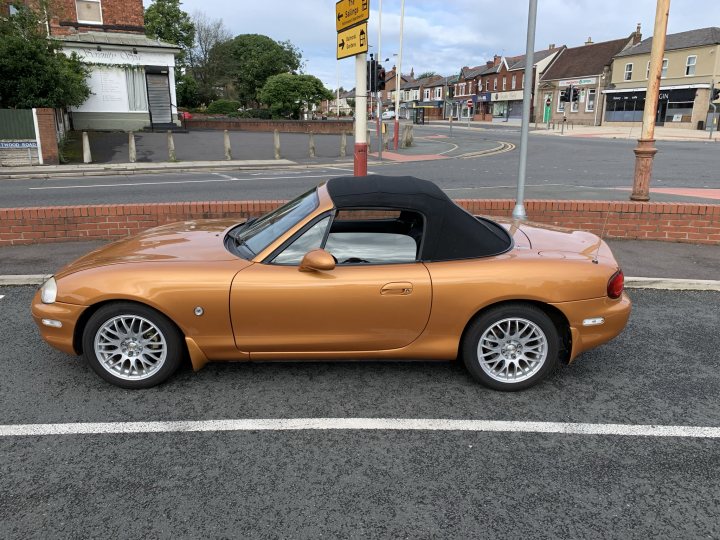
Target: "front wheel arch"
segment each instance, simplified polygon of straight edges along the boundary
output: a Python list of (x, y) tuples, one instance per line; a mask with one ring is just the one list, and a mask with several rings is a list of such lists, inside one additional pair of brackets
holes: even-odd
[(557, 330), (560, 338), (562, 348), (560, 352), (561, 361), (566, 364), (569, 362), (572, 346), (572, 339), (569, 322), (564, 313), (559, 309), (551, 305), (536, 300), (514, 299), (494, 303), (483, 307), (470, 317), (465, 326), (458, 344), (457, 359), (461, 357), (461, 350), (465, 341), (467, 333), (473, 322), (480, 317), (486, 312), (497, 307), (516, 304), (532, 305), (540, 309), (551, 319)]
[(169, 316), (155, 307), (146, 303), (131, 299), (112, 299), (99, 302), (90, 306), (82, 312), (75, 326), (73, 337), (73, 348), (78, 356), (83, 354), (82, 340), (85, 328), (92, 315), (103, 307), (115, 303), (124, 303), (135, 304), (153, 310), (164, 317), (171, 322), (182, 338), (183, 352), (184, 357), (188, 357), (187, 346), (185, 342), (185, 334), (178, 324)]

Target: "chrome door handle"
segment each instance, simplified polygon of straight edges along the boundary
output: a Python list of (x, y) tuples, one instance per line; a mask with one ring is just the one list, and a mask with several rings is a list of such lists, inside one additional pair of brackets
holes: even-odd
[(406, 282), (392, 282), (394, 283), (389, 283), (383, 286), (380, 291), (381, 295), (408, 295), (412, 293), (413, 289), (412, 283)]

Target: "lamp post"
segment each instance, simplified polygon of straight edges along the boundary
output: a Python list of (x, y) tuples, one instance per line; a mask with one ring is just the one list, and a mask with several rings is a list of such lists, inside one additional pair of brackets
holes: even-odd
[(654, 134), (661, 76), (669, 12), (670, 0), (657, 0), (656, 14), (652, 42), (649, 72), (641, 136), (634, 151), (636, 156), (633, 185), (633, 189), (630, 199), (636, 201), (649, 201), (649, 186), (652, 174), (653, 160), (657, 150), (654, 146)]
[(395, 109), (394, 132), (394, 150), (397, 151), (399, 143), (399, 119), (400, 97), (401, 78), (402, 62), (404, 14), (404, 10), (405, 0), (401, 0), (400, 34), (398, 64), (396, 73), (395, 96)]

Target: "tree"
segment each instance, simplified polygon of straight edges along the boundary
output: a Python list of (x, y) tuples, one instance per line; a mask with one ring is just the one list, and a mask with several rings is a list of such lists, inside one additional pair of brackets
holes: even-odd
[(223, 82), (224, 75), (229, 71), (228, 63), (219, 52), (219, 46), (231, 39), (231, 35), (224, 25), (222, 19), (211, 20), (203, 13), (198, 11), (193, 14), (192, 21), (195, 28), (195, 38), (194, 43), (188, 54), (188, 62), (192, 75), (197, 82), (197, 91), (200, 102), (209, 103), (217, 98), (216, 88)]
[(145, 10), (145, 28), (147, 36), (180, 46), (182, 52), (176, 57), (176, 66), (183, 68), (186, 64), (186, 57), (194, 42), (195, 28), (188, 14), (180, 8), (181, 2), (177, 0), (153, 0), (152, 4)]
[(176, 80), (176, 94), (179, 106), (196, 108), (202, 103), (199, 92), (198, 83), (190, 74), (181, 74)]
[(301, 75), (285, 73), (269, 77), (263, 87), (258, 93), (258, 97), (262, 103), (269, 107), (274, 116), (299, 118), (302, 110), (312, 111), (312, 106), (323, 100), (332, 99), (333, 95), (323, 84), (319, 79), (311, 75)]
[(427, 71), (422, 73), (415, 78), (415, 80), (420, 80), (426, 78), (438, 76), (437, 72), (431, 71)]
[(62, 108), (70, 106), (78, 106), (85, 102), (91, 93), (87, 81), (89, 70), (74, 53), (70, 56), (63, 54), (57, 41), (47, 39), (44, 30), (45, 19), (42, 14), (24, 5), (18, 5), (16, 12), (8, 17), (0, 18), (0, 107), (11, 108), (28, 108), (39, 107)]
[(236, 37), (218, 47), (216, 53), (226, 58), (229, 62), (227, 75), (232, 81), (238, 94), (238, 98), (245, 107), (251, 106), (257, 99), (258, 90), (264, 86), (269, 77), (276, 75), (296, 72), (302, 65), (302, 54), (290, 41), (282, 42), (277, 42), (266, 36), (255, 34), (244, 34)]

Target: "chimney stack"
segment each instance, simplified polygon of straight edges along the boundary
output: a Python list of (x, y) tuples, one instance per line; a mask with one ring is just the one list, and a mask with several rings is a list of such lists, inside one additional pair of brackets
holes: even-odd
[(640, 43), (642, 41), (641, 24), (642, 23), (637, 23), (636, 31), (635, 32), (633, 36), (633, 45)]
[(501, 56), (495, 55), (494, 56), (493, 61), (493, 65), (496, 66), (499, 64), (502, 58)]
[(549, 43), (548, 49), (550, 50), (554, 50), (556, 48), (556, 44), (552, 43), (550, 45)]
[(588, 39), (585, 43), (585, 45), (589, 45), (594, 43), (593, 42), (591, 38), (592, 37), (588, 37)]

